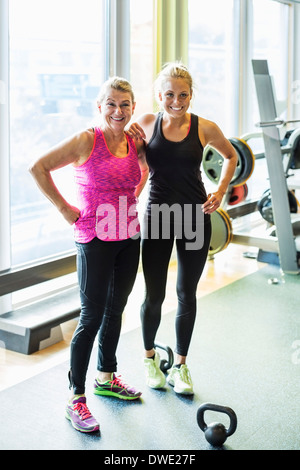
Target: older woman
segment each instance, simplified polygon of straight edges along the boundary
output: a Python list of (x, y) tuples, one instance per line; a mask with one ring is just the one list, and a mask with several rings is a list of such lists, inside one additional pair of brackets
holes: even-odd
[[(66, 408), (66, 416), (71, 422), (74, 428), (82, 432), (98, 431), (100, 426), (87, 407), (85, 393), (85, 381), (91, 353), (95, 338), (98, 332), (98, 373), (94, 383), (94, 394), (113, 396), (121, 399), (130, 400), (139, 398), (141, 393), (123, 382), (120, 376), (116, 376), (117, 365), (116, 352), (121, 330), (121, 316), (134, 283), (137, 271), (140, 250), (139, 227), (136, 209), (137, 197), (142, 189), (147, 175), (147, 167), (144, 156), (144, 145), (136, 143), (124, 132), (125, 126), (130, 122), (135, 106), (134, 95), (130, 84), (124, 78), (112, 77), (102, 87), (97, 102), (101, 118), (101, 125), (80, 132), (64, 141), (37, 160), (30, 168), (31, 173), (42, 192), (57, 208), (68, 223), (74, 226), (74, 234), (77, 251), (77, 270), (80, 289), (81, 309), (80, 319), (72, 340), (69, 378), (72, 394)], [(51, 172), (67, 165), (73, 165), (78, 197), (78, 208), (66, 201), (55, 185), (51, 176)]]

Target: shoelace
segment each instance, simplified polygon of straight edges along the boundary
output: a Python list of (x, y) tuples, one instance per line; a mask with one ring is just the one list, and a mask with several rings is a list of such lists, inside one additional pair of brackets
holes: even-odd
[(88, 418), (92, 417), (92, 416), (86, 404), (84, 404), (79, 402), (75, 404), (74, 405), (74, 410), (78, 411), (79, 416), (84, 420)]
[(125, 390), (128, 386), (128, 385), (122, 382), (121, 377), (122, 376), (115, 376), (115, 377), (111, 382), (110, 380), (111, 384), (111, 388), (115, 385), (119, 387), (125, 388)]
[(187, 383), (191, 384), (191, 378), (189, 370), (185, 367), (181, 367), (179, 370), (179, 373), (182, 380)]
[(146, 368), (150, 369), (149, 370), (150, 375), (151, 374), (155, 374), (157, 369), (157, 367), (154, 360), (152, 360), (145, 363)]

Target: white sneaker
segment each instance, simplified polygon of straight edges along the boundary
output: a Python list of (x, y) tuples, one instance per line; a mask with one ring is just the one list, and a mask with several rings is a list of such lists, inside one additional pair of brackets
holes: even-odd
[(158, 353), (156, 351), (154, 359), (148, 358), (144, 358), (145, 371), (146, 377), (146, 382), (149, 387), (155, 389), (164, 387), (166, 380), (164, 373), (161, 371), (160, 366), (160, 357)]
[(172, 367), (167, 378), (167, 382), (174, 387), (175, 392), (180, 394), (193, 395), (193, 386), (191, 376), (188, 368), (186, 364), (182, 364), (180, 368)]

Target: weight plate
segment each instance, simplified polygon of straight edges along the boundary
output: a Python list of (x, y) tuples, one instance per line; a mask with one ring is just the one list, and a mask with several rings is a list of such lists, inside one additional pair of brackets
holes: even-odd
[[(268, 222), (272, 224), (274, 224), (274, 220), (272, 204), (271, 189), (266, 189), (268, 190), (265, 190), (260, 200), (257, 205), (257, 207), (262, 217)], [(297, 213), (299, 204), (297, 200), (297, 199), (292, 191), (288, 190), (288, 198), (290, 210), (290, 213)]]
[(254, 170), (255, 162), (255, 158), (253, 153), (251, 149), (247, 143), (243, 139), (235, 138), (228, 139), (236, 150), (240, 157), (242, 163), (240, 171), (238, 176), (234, 182), (234, 186), (242, 185), (249, 179), (252, 174)]
[(298, 128), (293, 131), (289, 137), (287, 145), (291, 147), (292, 151), (291, 162), (291, 168), (295, 169), (299, 169), (300, 167), (300, 128)]
[[(255, 158), (250, 148), (246, 142), (241, 139), (235, 138), (230, 138), (229, 140), (236, 151), (238, 159), (236, 168), (231, 181), (232, 186), (238, 186), (244, 184), (247, 179), (249, 179), (254, 169)], [(206, 146), (203, 153), (202, 166), (206, 175), (213, 183), (217, 184), (220, 178), (221, 173), (224, 160), (222, 156), (212, 147)]]
[(299, 202), (298, 201), (295, 195), (292, 191), (289, 190), (288, 193), (288, 197), (290, 209), (291, 214), (292, 213), (297, 213), (298, 211)]
[[(220, 178), (221, 173), (224, 159), (213, 147), (206, 146), (203, 153), (202, 166), (204, 171), (206, 175), (213, 183), (217, 184)], [(235, 184), (235, 182), (239, 177), (241, 171), (242, 165), (241, 157), (237, 151), (238, 160), (237, 165), (235, 172), (231, 181), (232, 184)]]
[(231, 221), (231, 219), (228, 213), (224, 210), (220, 208), (219, 209), (219, 210), (221, 213), (227, 224), (228, 230), (228, 240), (226, 246), (224, 247), (225, 249), (232, 240), (233, 238), (233, 231)]
[(234, 186), (231, 191), (228, 203), (230, 205), (235, 205), (240, 203), (244, 201), (246, 198), (248, 194), (248, 187), (246, 183), (242, 184), (244, 185), (236, 186)]
[(225, 249), (232, 240), (233, 235), (231, 221), (229, 216), (223, 209), (219, 208), (211, 214), (212, 232), (211, 240), (210, 244), (209, 255), (213, 255)]
[(220, 178), (223, 162), (223, 157), (212, 147), (206, 146), (203, 153), (202, 164), (203, 169), (206, 175), (213, 183), (217, 184)]

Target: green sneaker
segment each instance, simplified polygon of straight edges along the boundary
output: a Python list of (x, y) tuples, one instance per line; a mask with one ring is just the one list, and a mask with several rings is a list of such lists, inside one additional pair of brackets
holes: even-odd
[(155, 389), (163, 388), (165, 385), (166, 379), (164, 373), (161, 371), (160, 366), (160, 358), (159, 353), (155, 352), (155, 356), (154, 359), (150, 358), (144, 358), (145, 373), (146, 377), (146, 382), (149, 387)]
[(120, 376), (117, 377), (113, 372), (110, 380), (103, 383), (100, 383), (98, 379), (95, 379), (94, 386), (94, 394), (98, 395), (107, 396), (111, 396), (126, 400), (132, 400), (137, 399), (143, 394), (132, 387), (129, 386), (122, 381)]
[(167, 378), (167, 382), (174, 387), (175, 392), (180, 394), (191, 395), (193, 394), (193, 386), (191, 376), (188, 368), (185, 364), (181, 364), (180, 368), (176, 367), (172, 367)]

